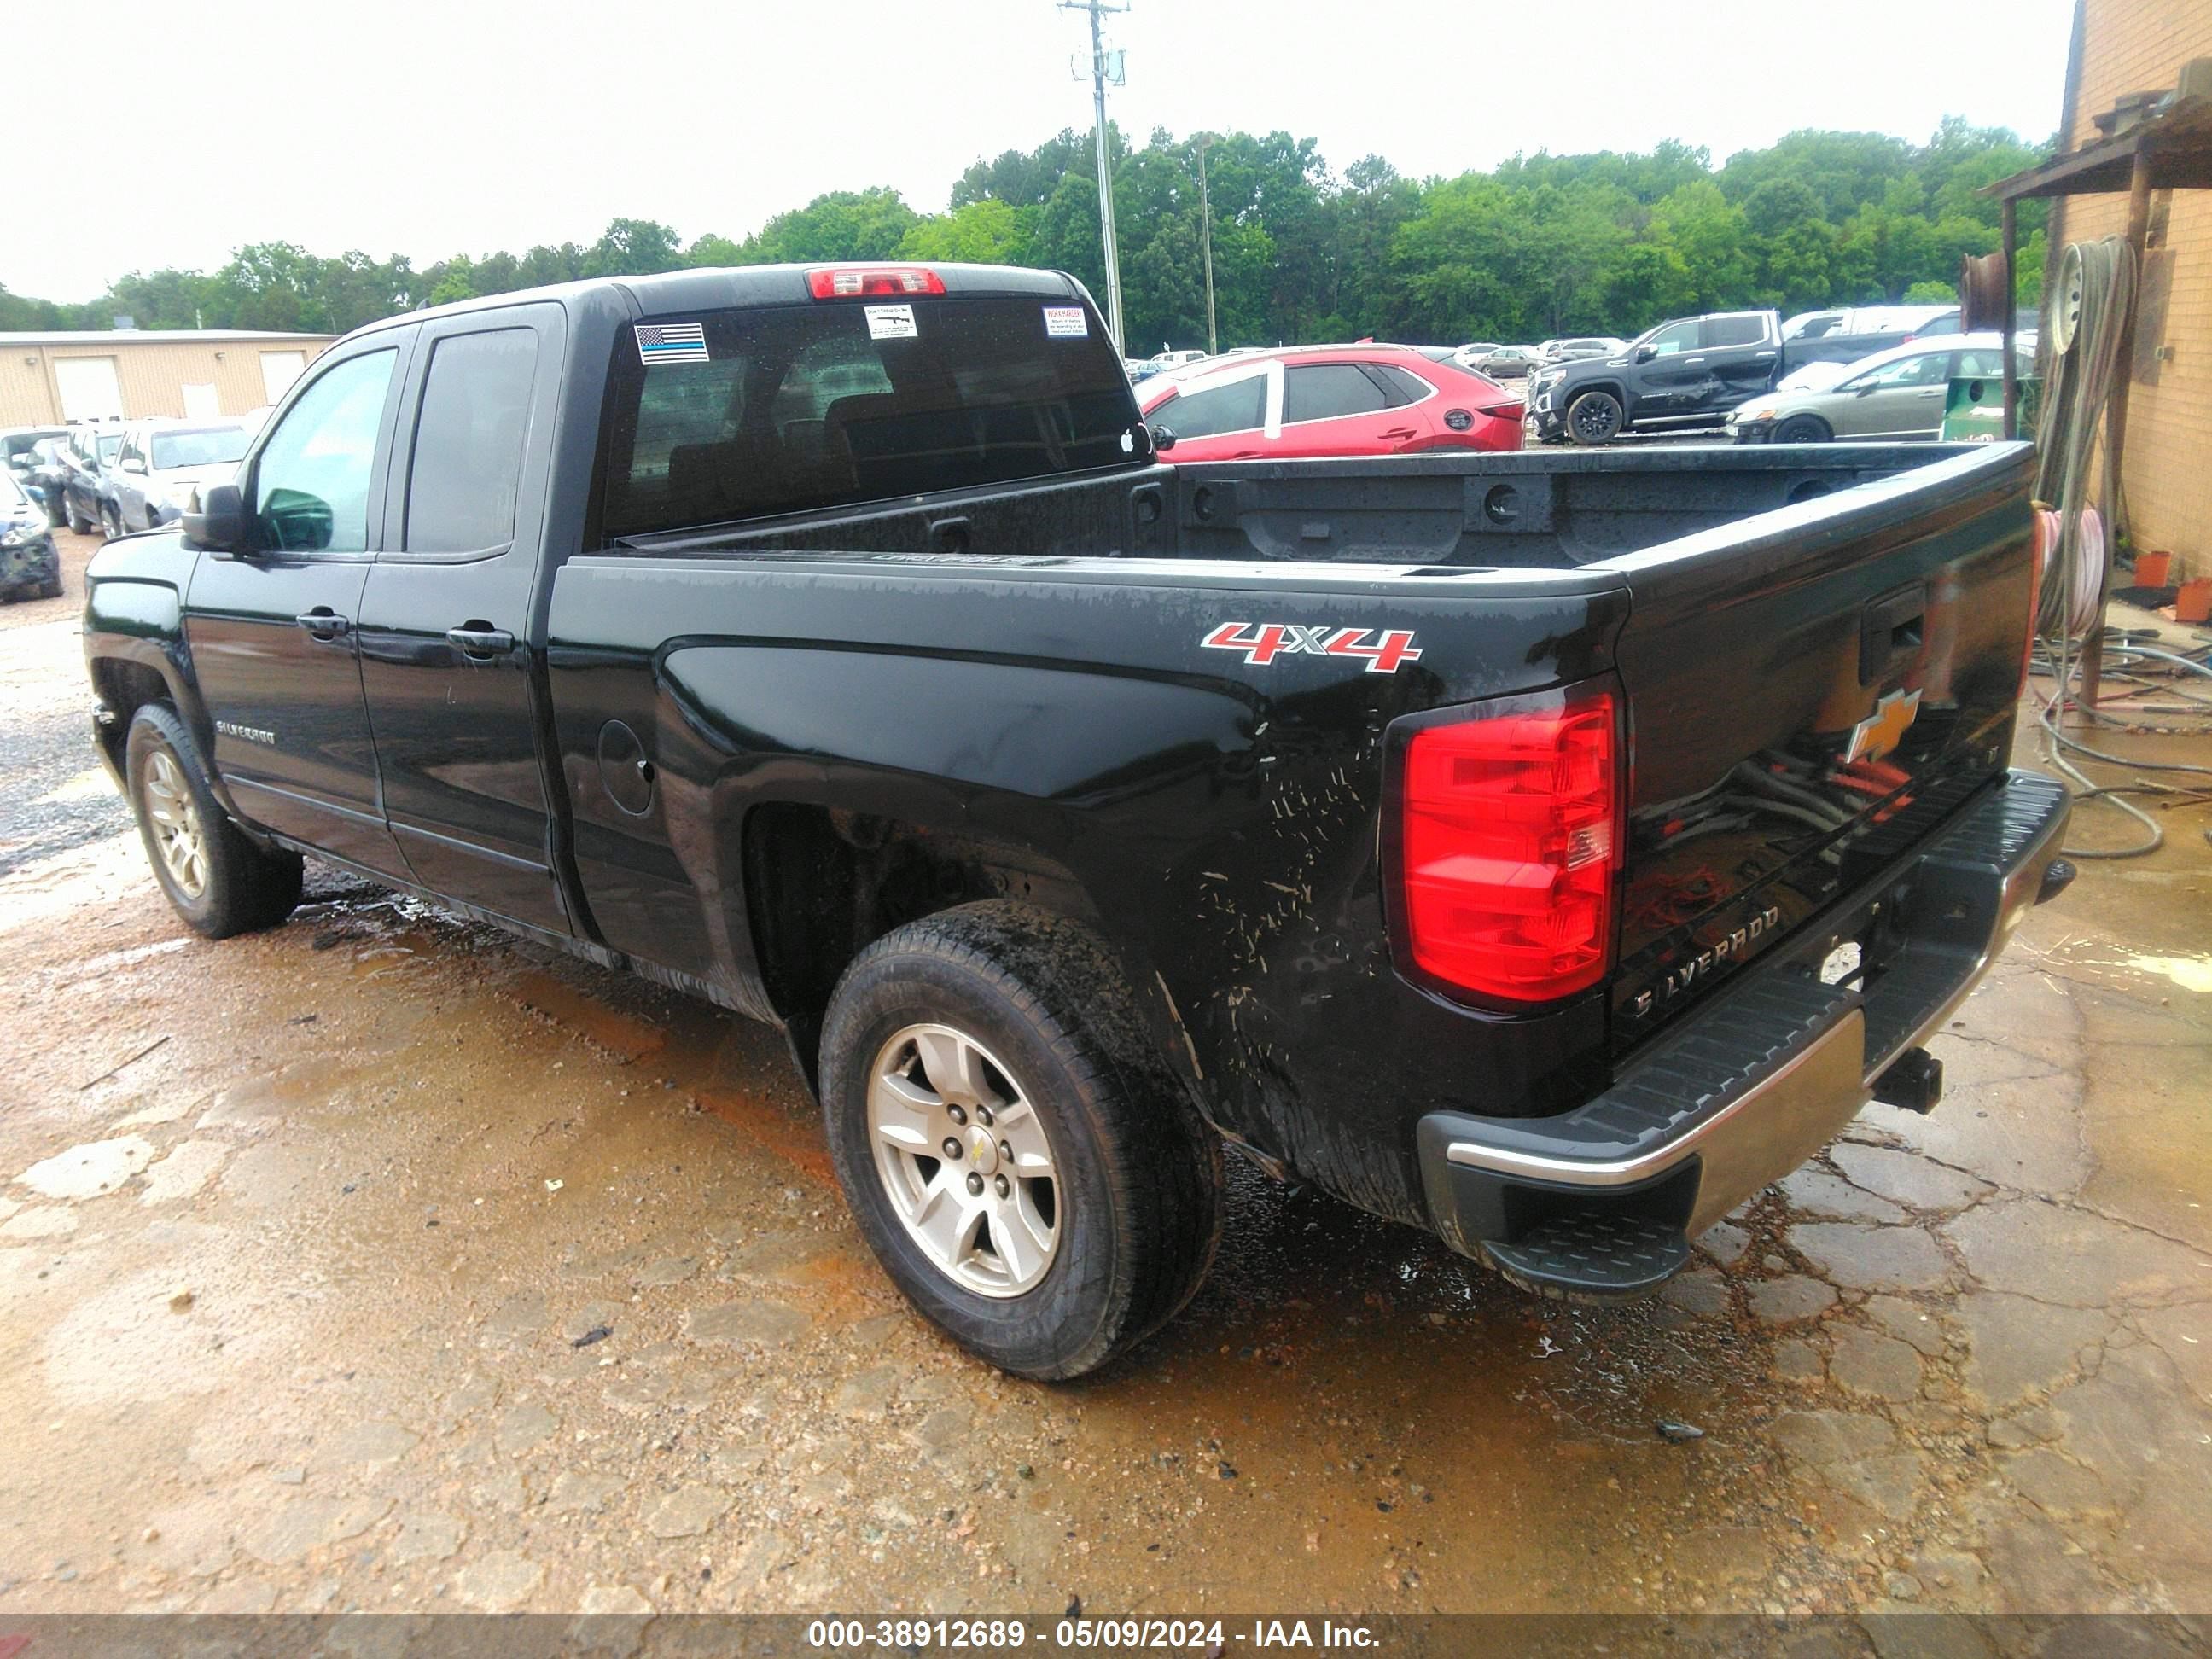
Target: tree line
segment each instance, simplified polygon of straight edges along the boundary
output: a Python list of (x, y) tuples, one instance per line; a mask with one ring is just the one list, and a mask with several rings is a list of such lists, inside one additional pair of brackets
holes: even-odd
[[(1311, 138), (1238, 132), (1178, 137), (1158, 129), (1140, 149), (1109, 128), (1129, 351), (1206, 343), (1200, 168), (1210, 198), (1218, 337), (1222, 347), (1371, 337), (1439, 343), (1637, 332), (1658, 319), (1705, 310), (1771, 306), (1783, 310), (1953, 298), (1961, 258), (1997, 247), (1997, 209), (1980, 187), (2036, 161), (2045, 147), (1953, 118), (1923, 144), (1874, 133), (1802, 131), (1714, 165), (1706, 149), (1670, 141), (1649, 152), (1516, 155), (1492, 171), (1413, 179), (1372, 155), (1333, 173)], [(408, 257), (319, 256), (283, 241), (252, 244), (214, 273), (164, 268), (119, 276), (99, 299), (72, 306), (0, 293), (0, 329), (109, 328), (123, 314), (142, 328), (243, 328), (335, 332), (416, 307), (578, 278), (783, 261), (950, 260), (1039, 265), (1070, 270), (1105, 301), (1091, 135), (1069, 129), (1030, 150), (1008, 150), (963, 173), (943, 213), (920, 214), (888, 187), (832, 192), (775, 216), (741, 241), (713, 232), (686, 241), (670, 225), (617, 218), (596, 241), (449, 258), (417, 270)], [(2021, 203), (2021, 296), (2039, 293), (2045, 249), (2044, 203)]]

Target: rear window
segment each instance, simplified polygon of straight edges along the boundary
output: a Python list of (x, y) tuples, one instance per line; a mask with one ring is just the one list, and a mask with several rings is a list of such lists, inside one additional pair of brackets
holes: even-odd
[(664, 321), (702, 325), (705, 358), (642, 363), (630, 331), (622, 333), (611, 375), (603, 488), (604, 534), (611, 538), (767, 515), (1139, 464), (1139, 420), (1124, 368), (1102, 330), (1051, 333), (1041, 299), (941, 297), (896, 307), (845, 302), (709, 313)]
[(198, 467), (235, 463), (243, 458), (249, 435), (243, 428), (226, 427), (156, 432), (151, 437), (151, 466), (156, 471)]

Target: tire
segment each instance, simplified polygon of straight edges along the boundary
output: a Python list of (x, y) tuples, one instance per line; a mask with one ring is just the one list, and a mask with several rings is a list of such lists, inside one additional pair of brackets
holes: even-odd
[(177, 714), (166, 705), (150, 704), (140, 707), (129, 726), (125, 759), (129, 798), (155, 877), (172, 906), (189, 927), (210, 939), (271, 927), (286, 919), (300, 901), (303, 864), (298, 854), (258, 848), (231, 821), (210, 789), (195, 744)]
[(78, 512), (74, 499), (64, 494), (64, 515), (67, 527), (72, 534), (88, 534), (92, 527), (92, 521)]
[(1591, 391), (1577, 397), (1566, 410), (1566, 425), (1569, 436), (1577, 446), (1592, 447), (1608, 442), (1620, 433), (1624, 422), (1624, 410), (1619, 399), (1608, 392)]
[(939, 913), (896, 930), (866, 949), (845, 972), (830, 1003), (821, 1047), (822, 1098), (830, 1155), (862, 1235), (908, 1301), (964, 1347), (1007, 1372), (1045, 1382), (1078, 1377), (1127, 1352), (1171, 1318), (1198, 1290), (1218, 1244), (1223, 1206), (1222, 1149), (1148, 1040), (1133, 998), (1109, 951), (1081, 926), (1012, 902), (986, 902)]
[(118, 538), (125, 533), (118, 508), (114, 503), (103, 503), (101, 507), (101, 520), (105, 538), (110, 540)]
[(1833, 434), (1828, 424), (1818, 416), (1808, 414), (1798, 414), (1788, 417), (1778, 425), (1773, 434), (1772, 442), (1781, 444), (1822, 443), (1832, 441)]

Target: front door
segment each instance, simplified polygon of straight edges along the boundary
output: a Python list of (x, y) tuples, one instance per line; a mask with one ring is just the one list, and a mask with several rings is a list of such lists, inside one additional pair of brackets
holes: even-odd
[(1929, 437), (1941, 426), (1952, 353), (1944, 349), (1896, 359), (1839, 384), (1829, 403), (1835, 411), (1831, 425), (1838, 438), (1890, 439)]
[(386, 332), (327, 365), (279, 417), (247, 463), (248, 552), (203, 554), (191, 581), (185, 626), (196, 680), (214, 726), (215, 763), (239, 810), (255, 823), (378, 872), (402, 877), (404, 871), (383, 816), (354, 633), (374, 542), (381, 529), (385, 459), (407, 341)]
[(391, 826), (417, 882), (434, 891), (551, 932), (572, 931), (553, 869), (548, 790), (541, 766), (531, 623), (560, 378), (564, 322), (559, 307), (539, 304), (472, 314), (424, 327), (398, 428), (408, 436), (389, 484), (386, 544), (368, 577), (358, 629), (365, 690)]

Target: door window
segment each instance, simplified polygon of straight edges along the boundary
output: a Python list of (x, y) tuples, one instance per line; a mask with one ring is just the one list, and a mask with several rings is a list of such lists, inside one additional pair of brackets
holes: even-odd
[(1368, 373), (1381, 380), (1388, 390), (1387, 402), (1389, 407), (1399, 407), (1422, 401), (1432, 393), (1433, 388), (1419, 377), (1400, 367), (1386, 364), (1365, 365)]
[(538, 336), (530, 328), (511, 328), (442, 337), (434, 347), (416, 424), (407, 500), (404, 544), (409, 551), (467, 552), (492, 549), (512, 541), (522, 459), (529, 429)]
[(1643, 343), (1658, 356), (1664, 356), (1697, 349), (1699, 342), (1699, 319), (1690, 319), (1670, 324), (1656, 332)]
[(1291, 365), (1285, 369), (1283, 423), (1287, 424), (1378, 412), (1389, 405), (1382, 390), (1357, 363)]
[(1935, 352), (1899, 359), (1868, 371), (1849, 380), (1838, 390), (1857, 391), (1876, 387), (1891, 388), (1941, 383), (1948, 379), (1948, 353)]
[(1265, 374), (1252, 374), (1231, 383), (1176, 397), (1154, 413), (1180, 439), (1196, 439), (1257, 428), (1263, 424), (1267, 386)]
[(1762, 343), (1767, 336), (1764, 315), (1753, 313), (1740, 313), (1710, 317), (1705, 319), (1704, 343), (1708, 348), (1721, 349)]
[(368, 502), (379, 430), (397, 353), (386, 349), (349, 359), (323, 374), (288, 411), (260, 453), (255, 471), (256, 520), (260, 546), (280, 551), (358, 552), (367, 549)]

